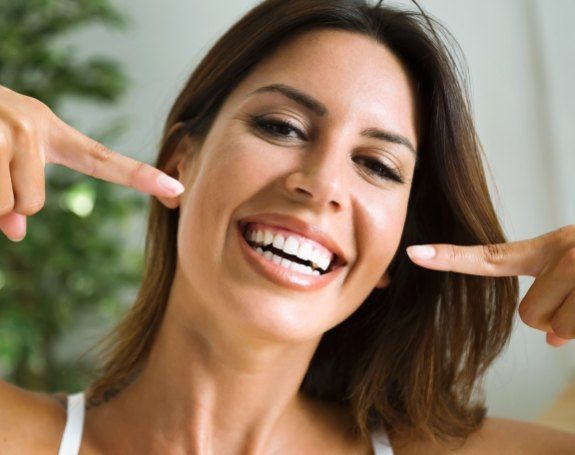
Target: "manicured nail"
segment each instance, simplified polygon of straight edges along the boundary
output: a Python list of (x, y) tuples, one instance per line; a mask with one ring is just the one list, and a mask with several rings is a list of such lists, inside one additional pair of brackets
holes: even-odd
[(184, 192), (185, 188), (178, 180), (172, 178), (165, 174), (160, 174), (158, 178), (158, 184), (172, 193), (178, 195)]
[(418, 245), (416, 246), (411, 246), (407, 248), (407, 252), (411, 259), (429, 259), (435, 256), (436, 252), (432, 246), (424, 245)]

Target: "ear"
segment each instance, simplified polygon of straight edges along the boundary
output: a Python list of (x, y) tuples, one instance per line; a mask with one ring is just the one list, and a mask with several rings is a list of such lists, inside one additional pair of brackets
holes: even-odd
[(391, 282), (391, 278), (389, 274), (388, 273), (384, 273), (380, 279), (378, 281), (375, 287), (378, 288), (386, 288)]
[[(175, 149), (162, 170), (165, 173), (178, 180), (185, 185), (184, 178), (186, 166), (186, 159), (189, 153), (190, 142), (187, 134), (184, 134), (179, 142), (175, 147)], [(180, 206), (180, 199), (185, 192), (173, 198), (161, 197), (156, 198), (164, 205), (170, 209), (174, 209)], [(185, 127), (184, 122), (178, 122), (172, 126), (168, 133), (168, 137), (176, 133), (177, 130)]]

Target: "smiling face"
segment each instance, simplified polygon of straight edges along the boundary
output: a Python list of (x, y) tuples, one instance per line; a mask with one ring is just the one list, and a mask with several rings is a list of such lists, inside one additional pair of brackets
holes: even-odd
[[(180, 294), (178, 312), (191, 312), (190, 304), (229, 327), (239, 327), (269, 338), (292, 341), (316, 338), (352, 314), (375, 287), (387, 284), (385, 272), (397, 250), (404, 225), (415, 163), (416, 133), (416, 108), (411, 82), (401, 63), (387, 48), (364, 36), (340, 30), (317, 30), (294, 36), (258, 65), (229, 95), (201, 147), (186, 137), (181, 146), (189, 156), (176, 165), (187, 191), (180, 198), (178, 241), (178, 263), (173, 292)], [(291, 270), (275, 263), (272, 254), (280, 258)], [(259, 245), (267, 253), (265, 258), (253, 249)]]

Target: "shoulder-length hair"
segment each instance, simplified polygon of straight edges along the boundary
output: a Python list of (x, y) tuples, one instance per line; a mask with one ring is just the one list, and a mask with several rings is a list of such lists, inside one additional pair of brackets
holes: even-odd
[[(482, 164), (482, 151), (472, 120), (464, 75), (450, 47), (459, 48), (449, 33), (418, 6), (415, 12), (360, 0), (266, 0), (249, 11), (217, 41), (194, 71), (169, 112), (155, 165), (162, 170), (185, 133), (203, 140), (227, 97), (253, 68), (290, 36), (314, 29), (339, 29), (368, 36), (387, 47), (400, 59), (415, 83), (419, 109), (419, 159), (415, 171), (401, 243), (387, 271), (393, 277), (389, 288), (375, 289), (350, 317), (323, 335), (299, 391), (316, 399), (338, 404), (350, 412), (357, 432), (367, 438), (377, 424), (399, 436), (459, 442), (480, 427), (486, 414), (481, 381), (487, 368), (509, 341), (519, 291), (517, 277), (493, 278), (434, 271), (415, 266), (406, 255), (405, 248), (414, 243), (450, 243), (463, 245), (503, 243), (506, 239), (491, 201)], [(170, 210), (151, 197), (145, 253), (145, 266), (142, 283), (134, 304), (125, 317), (101, 343), (102, 369), (87, 394), (92, 403), (114, 394), (131, 379), (149, 353), (164, 315), (177, 261), (176, 243), (179, 209)], [(181, 121), (186, 128), (172, 128)]]

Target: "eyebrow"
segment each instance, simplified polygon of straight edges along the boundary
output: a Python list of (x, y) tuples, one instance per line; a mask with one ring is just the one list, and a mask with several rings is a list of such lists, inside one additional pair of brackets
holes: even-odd
[[(318, 100), (314, 98), (310, 95), (291, 86), (284, 84), (277, 83), (258, 88), (247, 95), (248, 97), (256, 94), (270, 92), (278, 92), (300, 104), (312, 112), (318, 117), (322, 117), (329, 113), (326, 106)], [(405, 146), (408, 149), (417, 157), (417, 153), (415, 148), (407, 138), (399, 134), (376, 128), (368, 128), (361, 131), (361, 136), (380, 140)]]

